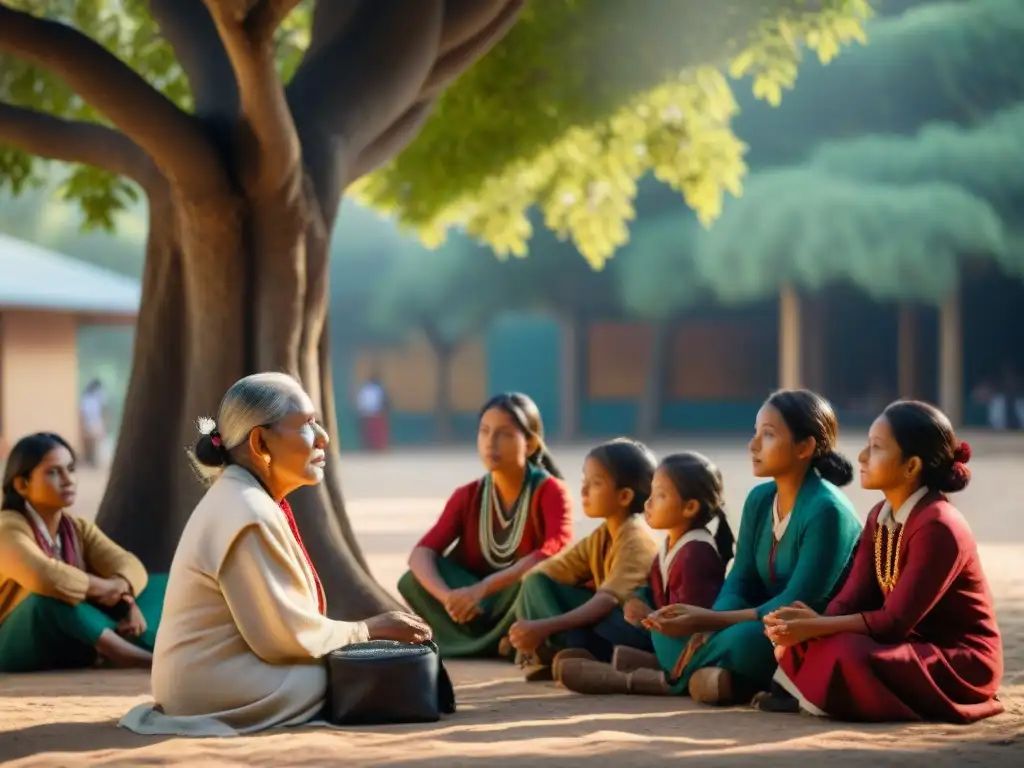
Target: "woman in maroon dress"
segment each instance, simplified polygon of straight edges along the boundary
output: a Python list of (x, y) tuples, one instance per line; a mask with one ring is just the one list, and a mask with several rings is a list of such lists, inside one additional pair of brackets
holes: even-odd
[(970, 480), (970, 446), (957, 440), (947, 417), (940, 410), (921, 402), (901, 401), (891, 404), (871, 426), (868, 444), (859, 457), (862, 487), (881, 491), (886, 499), (870, 512), (848, 580), (821, 617), (800, 604), (765, 616), (766, 633), (777, 648), (780, 666), (774, 680), (790, 699), (777, 689), (759, 708), (798, 711), (852, 721), (941, 721), (967, 724), (1004, 711), (996, 695), (1003, 673), (1002, 646), (989, 588), (973, 536), (965, 519), (943, 494), (963, 490)]

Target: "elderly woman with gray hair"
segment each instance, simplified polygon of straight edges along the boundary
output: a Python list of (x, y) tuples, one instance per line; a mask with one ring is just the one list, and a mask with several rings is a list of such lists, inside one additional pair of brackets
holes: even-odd
[(301, 486), (318, 484), (323, 478), (327, 434), (317, 422), (312, 401), (296, 380), (284, 374), (264, 373), (242, 378), (225, 393), (215, 420), (203, 419), (192, 457), (198, 469), (213, 482), (184, 528), (170, 571), (162, 622), (154, 652), (152, 687), (155, 704), (135, 707), (120, 725), (141, 734), (230, 735), (307, 722), (324, 708), (329, 683), (324, 657), (335, 649), (376, 638), (418, 643), (430, 639), (430, 628), (417, 618), (403, 613), (388, 613), (360, 622), (335, 621), (326, 616), (324, 589), (303, 544), (286, 496)]

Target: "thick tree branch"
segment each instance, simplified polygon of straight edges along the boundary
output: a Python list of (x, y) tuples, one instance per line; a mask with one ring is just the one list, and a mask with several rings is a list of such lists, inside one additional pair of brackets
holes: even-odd
[(32, 110), (0, 102), (0, 144), (8, 144), (30, 154), (50, 160), (88, 165), (132, 180), (149, 193), (153, 191), (162, 178), (156, 166), (145, 152), (122, 132), (94, 123), (68, 121)]
[(278, 28), (284, 20), (298, 4), (301, 0), (261, 0), (251, 10), (246, 21), (247, 31), (251, 39), (258, 41), (270, 41)]
[(376, 169), (401, 152), (417, 135), (431, 113), (434, 105), (433, 100), (415, 104), (408, 110), (363, 151), (348, 172), (347, 184), (352, 182)]
[(62, 79), (83, 99), (103, 114), (146, 152), (169, 180), (195, 192), (219, 192), (224, 180), (220, 174), (210, 170), (221, 167), (214, 148), (198, 124), (119, 59), (93, 40), (67, 25), (33, 16), (0, 4), (0, 50), (48, 70)]
[(355, 17), (359, 8), (370, 0), (317, 0), (314, 9), (311, 27), (311, 38), (305, 56), (308, 59), (320, 52), (326, 44), (330, 43), (342, 35), (345, 30)]
[(162, 34), (174, 51), (177, 59), (188, 79), (194, 99), (196, 116), (202, 120), (213, 122), (219, 129), (237, 123), (240, 108), (238, 85), (234, 71), (216, 27), (203, 0), (149, 0), (150, 11)]
[[(494, 13), (485, 15), (479, 12), (471, 17), (480, 26), (474, 26), (469, 34), (465, 34), (469, 29), (465, 23), (457, 26), (459, 34), (450, 34), (441, 56), (435, 63), (424, 85), (421, 99), (432, 98), (449, 86), (464, 72), (499, 42), (514, 25), (524, 5), (526, 0), (501, 0), (489, 4)], [(462, 5), (473, 4), (475, 0), (448, 0), (449, 4)], [(478, 3), (483, 6), (488, 4)]]
[(260, 0), (205, 0), (237, 78), (242, 115), (257, 145), (260, 159), (255, 168), (256, 177), (246, 180), (265, 194), (284, 193), (293, 199), (301, 192), (301, 150), (298, 136), (282, 83), (275, 68), (273, 33), (281, 21), (299, 0)]
[(438, 54), (443, 18), (443, 0), (375, 0), (362, 4), (341, 35), (303, 62), (287, 90), (289, 103), (303, 132), (310, 130), (322, 131), (337, 137), (352, 159), (407, 110), (415, 101)]
[[(300, 131), (307, 166), (325, 214), (332, 219), (345, 185), (389, 160), (415, 138), (431, 110), (435, 97), (508, 32), (524, 5), (524, 0), (445, 0), (431, 3), (424, 0), (377, 0), (373, 3), (354, 0), (320, 0), (317, 9), (321, 24), (329, 25), (329, 31), (313, 28), (318, 45), (312, 46), (286, 93)], [(336, 36), (327, 42), (328, 33)]]
[(517, 15), (523, 3), (511, 3), (507, 0), (445, 0), (444, 23), (440, 47), (441, 56), (454, 50), (478, 35), (481, 30), (489, 26), (500, 16), (506, 14), (510, 5), (520, 5), (514, 11)]

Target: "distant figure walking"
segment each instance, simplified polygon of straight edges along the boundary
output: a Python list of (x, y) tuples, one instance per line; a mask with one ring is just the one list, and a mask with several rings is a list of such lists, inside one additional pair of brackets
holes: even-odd
[(389, 406), (387, 394), (377, 374), (372, 374), (361, 387), (357, 395), (357, 410), (359, 414), (363, 444), (366, 449), (375, 452), (385, 451), (388, 447), (389, 439)]
[(105, 389), (101, 381), (94, 378), (85, 388), (81, 397), (79, 409), (81, 423), (83, 447), (83, 463), (91, 467), (101, 467), (105, 462), (107, 431), (107, 401)]

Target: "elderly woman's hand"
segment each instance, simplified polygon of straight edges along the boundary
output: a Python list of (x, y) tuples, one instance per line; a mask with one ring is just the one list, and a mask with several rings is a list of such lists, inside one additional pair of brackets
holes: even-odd
[(408, 643), (424, 643), (432, 638), (431, 628), (423, 620), (416, 616), (402, 612), (393, 611), (369, 619), (365, 621), (371, 640), (390, 640)]

